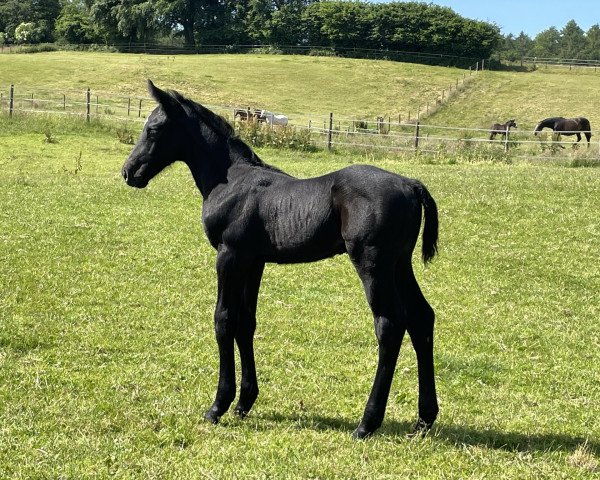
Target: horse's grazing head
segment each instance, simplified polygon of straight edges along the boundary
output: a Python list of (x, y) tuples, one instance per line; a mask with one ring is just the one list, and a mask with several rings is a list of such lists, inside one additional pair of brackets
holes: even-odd
[(515, 119), (512, 119), (508, 121), (508, 126), (510, 129), (510, 127), (514, 128), (518, 128)]
[(138, 140), (122, 169), (122, 175), (128, 185), (139, 188), (144, 188), (154, 176), (160, 173), (163, 169), (177, 160), (183, 160), (180, 148), (183, 143), (183, 131), (181, 127), (181, 120), (187, 116), (186, 112), (175, 94), (168, 93), (156, 87), (152, 82), (148, 79), (148, 90), (150, 94), (159, 104), (148, 117)]

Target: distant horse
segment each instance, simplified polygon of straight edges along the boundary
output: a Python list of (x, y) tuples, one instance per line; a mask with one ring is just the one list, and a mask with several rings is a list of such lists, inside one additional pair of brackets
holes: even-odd
[(265, 110), (260, 110), (260, 117), (263, 118), (266, 123), (272, 126), (274, 125), (287, 126), (288, 122), (288, 117), (284, 115), (280, 114), (275, 114), (272, 112)]
[(266, 121), (265, 117), (261, 115), (262, 110), (256, 110), (245, 109), (235, 108), (234, 111), (234, 120), (238, 118), (243, 121), (254, 120), (258, 122), (264, 122)]
[(489, 140), (493, 140), (496, 135), (500, 134), (504, 138), (509, 131), (511, 127), (517, 128), (517, 125), (514, 119), (512, 119), (503, 124), (496, 123), (490, 127), (490, 135)]
[(237, 136), (229, 123), (201, 105), (175, 92), (164, 92), (148, 80), (149, 92), (159, 104), (149, 116), (137, 143), (122, 168), (122, 174), (128, 186), (143, 188), (168, 165), (178, 160), (186, 163), (203, 198), (202, 219), (207, 237), (217, 252), (216, 266), (218, 283), (214, 323), (220, 362), (216, 399), (204, 417), (215, 424), (228, 409), (236, 396), (234, 342), (238, 347), (241, 363), (241, 389), (235, 412), (242, 418), (248, 414), (259, 393), (255, 366), (253, 341), (256, 324), (257, 297), (265, 263), (295, 263), (315, 261), (344, 253), (348, 254), (361, 280), (373, 315), (379, 350), (378, 364), (373, 385), (362, 419), (353, 436), (362, 439), (372, 434), (382, 423), (402, 340), (408, 330), (418, 363), (419, 417), (414, 430), (427, 431), (438, 415), (433, 356), (434, 311), (424, 297), (414, 275), (411, 258), (419, 235), (423, 216), (422, 255), (424, 262), (430, 261), (437, 251), (438, 215), (435, 201), (421, 182), (368, 165), (352, 165), (317, 178), (297, 179), (264, 162)]
[[(537, 135), (544, 128), (550, 128), (555, 132), (557, 141), (560, 141), (560, 136), (564, 135), (568, 136), (573, 135), (577, 135), (577, 144), (581, 139), (581, 133), (583, 133), (587, 140), (589, 149), (591, 136), (591, 128), (589, 120), (583, 117), (572, 118), (556, 117), (541, 120), (536, 126), (534, 130), (534, 135)], [(561, 144), (560, 148), (565, 148)]]

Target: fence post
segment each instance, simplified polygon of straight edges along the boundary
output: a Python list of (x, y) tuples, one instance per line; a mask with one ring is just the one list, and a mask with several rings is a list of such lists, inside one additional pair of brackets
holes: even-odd
[(329, 117), (329, 122), (328, 137), (327, 146), (328, 150), (331, 150), (332, 146), (332, 134), (333, 118), (333, 114), (331, 111)]
[(88, 123), (90, 120), (90, 114), (91, 98), (90, 89), (88, 88), (86, 92), (86, 119)]
[(142, 101), (142, 99), (139, 100), (138, 113), (138, 117), (141, 117)]
[(509, 149), (509, 137), (510, 127), (507, 125), (506, 127), (504, 145), (504, 152), (507, 153)]
[(128, 97), (127, 114), (127, 116), (130, 116), (131, 104), (131, 99), (132, 98)]
[(12, 115), (14, 107), (14, 84), (11, 84), (10, 86), (9, 99), (9, 116), (13, 117), (12, 116)]
[(414, 148), (416, 152), (418, 150), (419, 142), (419, 137), (420, 123), (417, 119), (415, 131)]
[(63, 94), (63, 110), (66, 111), (66, 94)]

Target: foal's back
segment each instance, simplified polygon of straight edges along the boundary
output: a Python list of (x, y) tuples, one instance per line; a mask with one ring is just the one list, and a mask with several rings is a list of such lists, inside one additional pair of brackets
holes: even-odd
[(346, 252), (348, 242), (360, 242), (366, 244), (386, 243), (389, 248), (408, 242), (413, 248), (419, 230), (421, 218), (421, 205), (415, 190), (421, 183), (369, 165), (353, 165), (319, 177), (300, 179), (273, 175), (273, 182), (263, 188), (253, 189), (246, 204), (255, 206), (262, 234), (254, 237), (253, 244), (262, 246), (264, 260), (279, 263), (292, 263), (318, 260)]

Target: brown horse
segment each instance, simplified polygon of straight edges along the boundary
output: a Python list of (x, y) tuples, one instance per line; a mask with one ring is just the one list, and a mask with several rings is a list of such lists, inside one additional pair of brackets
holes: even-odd
[[(577, 135), (577, 144), (581, 139), (581, 133), (583, 133), (587, 140), (589, 149), (591, 136), (592, 136), (590, 123), (588, 119), (583, 117), (570, 118), (558, 117), (550, 117), (539, 122), (534, 129), (534, 135), (537, 135), (544, 128), (551, 128), (555, 133), (557, 141), (560, 141), (560, 135)], [(565, 148), (561, 144), (560, 148)]]
[(234, 120), (237, 119), (245, 121), (253, 120), (259, 122), (265, 122), (266, 120), (265, 116), (263, 115), (261, 110), (256, 110), (235, 108), (234, 111)]

